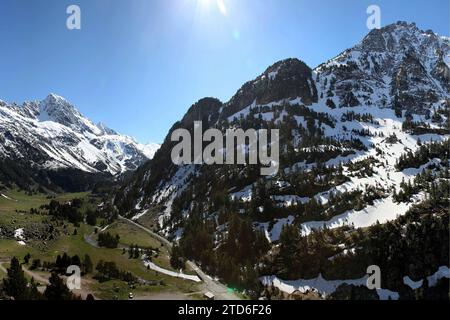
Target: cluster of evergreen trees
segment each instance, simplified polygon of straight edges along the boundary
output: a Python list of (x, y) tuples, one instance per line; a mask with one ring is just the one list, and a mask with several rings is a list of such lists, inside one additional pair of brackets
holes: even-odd
[(441, 142), (432, 142), (425, 144), (421, 145), (415, 152), (409, 151), (401, 155), (398, 160), (396, 164), (396, 169), (400, 171), (409, 168), (418, 168), (422, 165), (435, 158), (440, 159), (442, 165), (447, 167), (450, 157), (450, 140), (448, 139)]
[(39, 210), (34, 208), (30, 209), (30, 214), (47, 214), (58, 219), (66, 220), (73, 224), (77, 225), (82, 222), (86, 221), (87, 224), (94, 226), (97, 224), (97, 219), (103, 215), (99, 210), (94, 210), (92, 207), (92, 203), (86, 203), (85, 199), (74, 198), (73, 200), (63, 203), (53, 199), (47, 204), (41, 206)]
[(32, 277), (30, 283), (25, 276), (23, 269), (18, 259), (15, 257), (11, 259), (10, 266), (7, 271), (7, 277), (3, 281), (2, 286), (0, 286), (0, 297), (4, 297), (5, 299), (24, 300), (77, 300), (82, 299), (78, 296), (75, 296), (68, 288), (62, 279), (56, 273), (52, 273), (47, 286), (43, 294), (39, 292), (37, 284)]
[(135, 282), (137, 279), (131, 272), (120, 270), (117, 266), (115, 262), (107, 261), (100, 260), (96, 266), (95, 270), (97, 271), (95, 278), (101, 282), (107, 281), (115, 279), (120, 280), (127, 282)]
[(366, 177), (371, 177), (375, 173), (373, 168), (376, 164), (380, 162), (372, 156), (369, 157), (359, 161), (349, 162), (347, 165), (349, 171), (354, 175), (361, 178)]
[[(400, 292), (402, 296), (407, 297), (416, 294), (403, 284), (403, 277), (409, 276), (413, 279), (422, 279), (436, 272), (440, 266), (448, 264), (449, 224), (448, 208), (450, 204), (448, 196), (435, 198), (431, 197), (414, 206), (404, 215), (393, 221), (383, 224), (376, 224), (364, 230), (345, 227), (332, 230), (327, 229), (314, 231), (307, 236), (302, 236), (298, 225), (288, 225), (284, 226), (280, 235), (278, 252), (270, 260), (265, 260), (266, 268), (262, 270), (262, 274), (276, 274), (284, 279), (314, 278), (321, 274), (327, 279), (345, 279), (358, 278), (364, 276), (368, 265), (378, 265), (381, 270), (383, 287)], [(444, 286), (438, 290), (446, 290)], [(432, 294), (438, 294), (435, 289)], [(345, 247), (346, 253), (342, 254)]]
[(84, 217), (81, 211), (82, 201), (81, 199), (74, 199), (73, 201), (65, 203), (60, 203), (55, 200), (51, 200), (49, 204), (41, 207), (48, 210), (48, 215), (61, 219), (67, 220), (72, 223), (76, 224), (82, 222)]
[(341, 122), (345, 122), (349, 121), (350, 122), (354, 121), (363, 122), (374, 124), (378, 124), (375, 120), (374, 122), (373, 115), (370, 113), (365, 113), (363, 114), (357, 113), (353, 111), (348, 111), (344, 113), (341, 118)]
[(104, 247), (112, 249), (113, 248), (117, 248), (120, 240), (120, 237), (117, 233), (115, 236), (110, 234), (109, 232), (103, 232), (98, 234), (98, 244), (100, 247)]
[(402, 130), (407, 133), (415, 135), (432, 134), (449, 134), (450, 132), (449, 128), (444, 128), (438, 127), (440, 128), (431, 127), (431, 126), (428, 122), (418, 121), (414, 121), (411, 119), (407, 118), (402, 124)]
[(215, 225), (214, 221), (204, 218), (200, 210), (198, 209), (191, 214), (186, 223), (183, 235), (179, 242), (179, 248), (175, 248), (173, 255), (173, 266), (178, 268), (183, 266), (184, 258), (195, 260), (210, 274), (219, 276), (230, 285), (237, 288), (242, 288), (253, 289), (258, 286), (258, 282), (256, 269), (261, 257), (269, 250), (270, 246), (263, 232), (253, 228), (251, 220), (243, 218), (235, 214), (230, 214), (228, 221), (227, 233), (223, 235), (221, 239), (215, 239)]

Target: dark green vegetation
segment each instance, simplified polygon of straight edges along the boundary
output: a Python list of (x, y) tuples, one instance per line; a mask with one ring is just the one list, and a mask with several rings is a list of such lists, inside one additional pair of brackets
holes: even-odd
[[(412, 295), (401, 281), (406, 274), (416, 279), (434, 273), (445, 261), (445, 257), (436, 247), (449, 248), (443, 233), (448, 229), (443, 212), (437, 201), (445, 201), (448, 190), (448, 140), (421, 146), (416, 153), (408, 152), (398, 158), (396, 169), (417, 168), (438, 157), (443, 165), (431, 165), (411, 183), (401, 183), (399, 193), (380, 184), (366, 185), (356, 190), (331, 193), (324, 204), (312, 197), (348, 182), (352, 178), (372, 178), (380, 166), (386, 166), (382, 151), (377, 149), (377, 155), (344, 164), (324, 165), (330, 159), (361, 153), (376, 147), (368, 142), (370, 137), (380, 137), (388, 144), (400, 143), (395, 133), (388, 136), (365, 129), (350, 129), (348, 139), (325, 136), (325, 127), (333, 128), (336, 122), (325, 113), (316, 112), (306, 106), (285, 104), (278, 106), (254, 107), (245, 115), (230, 121), (223, 119), (213, 126), (223, 131), (230, 127), (264, 129), (276, 128), (280, 130), (280, 169), (278, 174), (270, 179), (261, 178), (259, 165), (197, 166), (195, 175), (187, 177), (183, 184), (188, 184), (172, 203), (170, 216), (165, 219), (161, 229), (184, 230), (171, 263), (176, 268), (182, 266), (185, 259), (191, 259), (199, 263), (202, 269), (233, 287), (248, 290), (256, 296), (261, 289), (258, 279), (261, 275), (274, 274), (284, 279), (313, 278), (321, 274), (328, 279), (352, 279), (364, 276), (368, 265), (377, 264), (383, 269), (397, 268), (390, 278), (383, 279), (383, 286), (406, 296)], [(328, 230), (316, 231), (305, 237), (300, 235), (300, 224), (304, 222), (328, 220), (350, 210), (360, 210), (392, 195), (397, 202), (410, 202), (411, 196), (423, 191), (430, 195), (423, 203), (395, 222), (356, 231), (350, 227)], [(144, 200), (163, 181), (175, 172), (176, 167), (164, 165), (171, 142), (167, 141), (153, 160), (135, 174), (136, 181), (118, 193), (116, 203), (131, 216), (135, 215), (134, 203), (142, 183), (144, 184)], [(255, 227), (255, 223), (269, 223), (269, 232), (275, 219), (280, 219), (293, 216), (293, 224), (284, 228), (279, 241), (280, 247), (272, 247), (262, 232)], [(413, 251), (420, 236), (429, 232), (439, 235), (421, 243), (421, 251), (428, 245), (431, 257), (417, 264), (419, 271), (410, 270), (401, 262), (404, 256), (399, 252), (407, 252), (418, 259), (420, 250)], [(342, 115), (342, 122), (355, 121), (379, 125), (372, 115), (348, 111)], [(186, 119), (203, 120), (203, 127), (212, 126), (195, 104), (182, 121), (175, 126), (193, 130), (185, 123)], [(252, 198), (248, 201), (233, 199), (229, 194), (250, 186)], [(287, 195), (310, 199), (287, 206), (280, 205), (278, 198)], [(281, 119), (281, 122), (262, 120), (263, 113), (273, 113), (272, 119)], [(440, 213), (432, 216), (427, 211), (431, 205)], [(143, 182), (146, 169), (154, 173)], [(347, 256), (343, 254), (342, 244), (351, 251)], [(413, 215), (414, 210), (424, 210), (423, 215)], [(315, 164), (306, 170), (301, 169), (307, 164)], [(295, 117), (303, 117), (303, 123), (298, 123)], [(408, 228), (417, 224), (425, 229)], [(403, 235), (397, 239), (390, 232)], [(400, 233), (405, 227), (408, 234)]]
[(113, 248), (117, 248), (118, 244), (119, 244), (120, 236), (118, 235), (113, 236), (108, 232), (104, 233), (99, 233), (98, 236), (98, 244), (100, 247)]
[(7, 277), (3, 279), (3, 283), (0, 287), (0, 296), (5, 299), (24, 300), (71, 300), (80, 299), (80, 297), (74, 295), (68, 288), (62, 278), (59, 277), (56, 273), (52, 273), (44, 292), (42, 294), (38, 289), (38, 287), (33, 277), (30, 282), (25, 276), (24, 272), (18, 259), (14, 257), (11, 260), (10, 266), (7, 270)]
[[(89, 243), (86, 238), (94, 235), (96, 229), (102, 228), (106, 223), (110, 223), (111, 233), (119, 236), (124, 245), (130, 245), (134, 240), (143, 248), (153, 248), (144, 250), (154, 263), (164, 268), (171, 269), (167, 250), (159, 243), (134, 226), (119, 222), (112, 222), (114, 215), (108, 204), (99, 205), (103, 199), (86, 193), (56, 195), (51, 197), (40, 194), (28, 195), (22, 192), (11, 190), (2, 190), (11, 200), (0, 197), (0, 229), (12, 231), (0, 234), (0, 261), (9, 261), (13, 257), (24, 257), (20, 264), (27, 282), (31, 283), (31, 275), (49, 279), (54, 285), (48, 293), (49, 297), (54, 297), (54, 292), (60, 292), (62, 297), (69, 298), (58, 287), (59, 283), (53, 274), (65, 280), (67, 265), (78, 265), (82, 273), (82, 292), (75, 291), (74, 295), (86, 299), (89, 294), (93, 294), (96, 299), (128, 299), (128, 292), (133, 291), (136, 296), (149, 297), (162, 293), (183, 295), (198, 291), (196, 283), (163, 275), (147, 269), (140, 258), (130, 259), (128, 253), (118, 249), (99, 248)], [(14, 238), (14, 230), (19, 227), (24, 228), (25, 246), (19, 245)], [(46, 300), (44, 282), (33, 280), (39, 291), (38, 298)], [(94, 214), (97, 225), (93, 226), (87, 223), (88, 216)], [(21, 297), (32, 300), (31, 293), (25, 292)], [(0, 283), (8, 276), (0, 270)], [(77, 217), (72, 223), (68, 220), (72, 217)], [(133, 244), (133, 252), (138, 251)], [(48, 227), (53, 228), (50, 234)], [(8, 268), (4, 262), (3, 267)]]
[(31, 166), (24, 160), (16, 159), (12, 160), (8, 158), (2, 158), (0, 161), (0, 183), (2, 183), (8, 188), (12, 188), (16, 186), (24, 190), (38, 192), (79, 192), (91, 190), (111, 189), (113, 178), (111, 175), (103, 173), (89, 173), (74, 169), (47, 170), (43, 169), (37, 169)]
[(419, 168), (420, 166), (425, 164), (429, 161), (435, 159), (439, 159), (443, 166), (448, 167), (450, 156), (450, 140), (446, 140), (443, 142), (433, 142), (429, 144), (423, 145), (415, 152), (410, 151), (400, 156), (397, 163), (396, 168), (399, 170), (403, 170), (407, 168)]

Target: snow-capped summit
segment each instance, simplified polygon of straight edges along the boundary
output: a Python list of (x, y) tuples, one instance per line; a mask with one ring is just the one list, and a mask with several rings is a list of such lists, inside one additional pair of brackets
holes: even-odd
[(450, 45), (450, 38), (442, 37), (429, 30), (425, 31), (421, 30), (413, 23), (398, 22), (379, 29), (372, 30), (361, 42), (332, 59), (317, 67), (314, 71), (316, 75), (316, 84), (322, 96), (328, 99), (338, 106), (347, 106), (368, 105), (374, 103), (381, 107), (407, 108), (408, 113), (414, 112), (424, 114), (432, 107), (437, 107), (439, 102), (448, 97), (450, 93), (450, 71), (449, 67)]
[(40, 112), (39, 117), (39, 121), (52, 121), (81, 132), (86, 131), (96, 134), (101, 134), (101, 130), (97, 127), (89, 120), (82, 115), (75, 107), (62, 97), (55, 94), (49, 94), (44, 100), (39, 103)]
[(120, 134), (101, 123), (97, 125), (82, 115), (72, 104), (62, 97), (55, 94), (49, 94), (43, 101), (24, 102), (21, 106), (14, 104), (0, 103), (0, 159), (26, 159), (30, 165), (48, 169), (72, 168), (91, 173), (109, 173), (113, 175), (136, 169), (140, 164), (150, 159), (159, 147), (156, 143), (150, 146), (139, 144), (133, 138)]
[(117, 135), (117, 132), (114, 130), (110, 128), (105, 124), (103, 122), (99, 122), (97, 125), (97, 127), (103, 132), (101, 133), (112, 135)]

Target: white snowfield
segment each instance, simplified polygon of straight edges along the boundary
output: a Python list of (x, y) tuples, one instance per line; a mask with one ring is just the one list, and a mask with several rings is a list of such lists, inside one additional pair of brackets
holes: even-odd
[[(313, 291), (319, 293), (324, 297), (336, 291), (337, 287), (343, 284), (358, 286), (366, 286), (367, 280), (367, 276), (358, 279), (338, 280), (325, 280), (320, 273), (317, 278), (309, 279), (287, 280), (282, 280), (275, 276), (266, 276), (259, 278), (263, 285), (268, 286), (273, 286), (286, 293), (291, 294), (297, 291), (303, 293)], [(434, 287), (441, 278), (450, 278), (450, 270), (448, 266), (441, 266), (435, 273), (427, 277), (428, 282), (430, 287)], [(390, 290), (381, 288), (376, 290), (380, 300), (396, 300), (400, 297), (398, 293)], [(403, 279), (404, 284), (408, 286), (413, 290), (421, 287), (423, 283), (423, 279), (418, 281), (413, 281), (409, 276), (405, 276)]]
[(283, 225), (290, 224), (294, 221), (294, 216), (288, 216), (290, 217), (280, 219), (276, 219), (274, 224), (273, 225), (269, 232), (269, 224), (268, 222), (264, 223), (256, 223), (255, 226), (263, 230), (266, 237), (269, 242), (273, 242), (279, 240)]
[(160, 267), (148, 260), (144, 260), (144, 265), (149, 268), (160, 273), (173, 277), (176, 277), (197, 282), (201, 282), (201, 280), (198, 276), (194, 275), (187, 275), (181, 272), (176, 272), (162, 268)]
[[(367, 276), (359, 279), (341, 280), (327, 280), (323, 278), (321, 274), (316, 278), (310, 279), (302, 279), (289, 281), (287, 280), (282, 280), (275, 276), (265, 276), (260, 279), (263, 285), (268, 286), (272, 285), (284, 293), (291, 294), (297, 291), (302, 293), (311, 292), (311, 291), (319, 293), (321, 296), (325, 297), (336, 291), (337, 287), (343, 284), (358, 286), (365, 286), (367, 282)], [(378, 295), (380, 300), (397, 300), (399, 297), (399, 293), (391, 291), (387, 289), (376, 289)]]
[(307, 235), (311, 233), (312, 229), (321, 229), (325, 226), (329, 229), (337, 228), (346, 225), (353, 226), (356, 228), (361, 228), (373, 225), (378, 222), (383, 223), (394, 220), (405, 213), (411, 207), (411, 203), (394, 203), (391, 195), (390, 197), (383, 199), (374, 201), (374, 205), (368, 206), (360, 211), (350, 210), (327, 221), (314, 221), (303, 223), (301, 226), (303, 235)]

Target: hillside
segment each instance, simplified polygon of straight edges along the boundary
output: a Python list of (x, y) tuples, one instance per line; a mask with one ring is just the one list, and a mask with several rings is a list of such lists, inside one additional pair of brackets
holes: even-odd
[[(450, 106), (450, 40), (405, 22), (399, 22), (369, 33), (360, 43), (313, 69), (298, 59), (289, 59), (277, 62), (255, 79), (243, 85), (226, 104), (214, 98), (205, 98), (193, 105), (179, 122), (175, 123), (153, 160), (141, 166), (116, 194), (114, 201), (118, 208), (136, 220), (155, 219), (160, 233), (178, 240), (183, 256), (201, 263), (202, 269), (236, 287), (249, 290), (257, 296), (261, 294), (277, 296), (315, 288), (322, 296), (355, 294), (368, 295), (363, 289), (355, 289), (363, 282), (367, 266), (375, 263), (382, 269), (383, 288), (374, 298), (404, 298), (440, 294), (441, 286), (435, 275), (441, 267), (448, 268), (448, 228), (449, 146), (450, 128), (448, 117)], [(193, 131), (193, 121), (202, 121), (203, 129), (216, 128), (223, 132), (228, 128), (280, 129), (280, 170), (275, 176), (261, 177), (259, 165), (173, 165), (170, 156), (174, 143), (169, 140), (174, 129), (183, 128)], [(406, 285), (428, 277), (426, 288)], [(267, 286), (263, 294), (261, 283)], [(427, 287), (437, 287), (437, 293)]]

